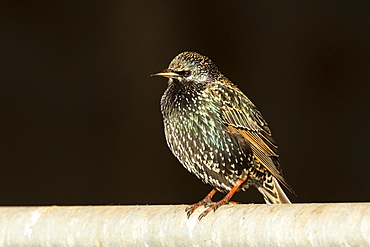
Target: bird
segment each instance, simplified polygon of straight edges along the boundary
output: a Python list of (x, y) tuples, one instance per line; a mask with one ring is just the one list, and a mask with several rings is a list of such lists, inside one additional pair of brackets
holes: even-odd
[[(198, 207), (203, 206), (207, 208), (199, 216), (199, 221), (211, 211), (216, 211), (220, 206), (230, 203), (233, 195), (239, 191), (244, 191), (253, 186), (260, 192), (267, 204), (291, 204), (290, 200), (284, 192), (280, 185), (281, 184), (292, 193), (295, 194), (283, 175), (277, 150), (278, 146), (272, 137), (271, 130), (261, 113), (248, 97), (220, 71), (210, 58), (193, 51), (186, 51), (177, 55), (170, 63), (167, 69), (150, 75), (168, 78), (168, 85), (160, 101), (161, 112), (163, 116), (164, 131), (168, 147), (183, 166), (197, 177), (204, 183), (213, 187), (210, 193), (202, 200), (187, 207), (186, 211), (188, 219)], [(218, 192), (227, 194), (221, 200), (214, 202), (211, 198)]]

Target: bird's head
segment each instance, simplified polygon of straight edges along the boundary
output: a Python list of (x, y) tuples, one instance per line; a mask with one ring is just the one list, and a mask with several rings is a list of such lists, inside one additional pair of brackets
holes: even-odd
[(173, 59), (170, 64), (168, 68), (158, 73), (153, 74), (150, 76), (160, 76), (170, 78), (169, 83), (178, 82), (185, 85), (205, 85), (213, 82), (219, 77), (220, 73), (218, 69), (214, 63), (207, 57), (200, 54), (196, 52), (182, 52)]

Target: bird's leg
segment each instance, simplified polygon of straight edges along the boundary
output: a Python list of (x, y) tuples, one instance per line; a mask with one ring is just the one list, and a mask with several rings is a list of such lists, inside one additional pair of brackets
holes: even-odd
[(189, 218), (194, 211), (199, 207), (203, 205), (206, 206), (207, 206), (213, 203), (211, 199), (215, 194), (218, 191), (215, 189), (213, 189), (205, 198), (197, 203), (194, 204), (189, 206), (186, 208), (186, 212), (188, 217)]
[[(232, 196), (236, 193), (239, 188), (246, 180), (246, 178), (245, 178), (237, 181), (236, 185), (231, 189), (225, 197), (217, 202), (211, 202), (207, 204), (208, 208), (202, 213), (199, 215), (198, 219), (200, 220), (208, 214), (211, 210), (215, 211), (221, 206), (229, 203)], [(205, 200), (207, 198), (206, 196)], [(235, 204), (235, 202), (232, 203)]]

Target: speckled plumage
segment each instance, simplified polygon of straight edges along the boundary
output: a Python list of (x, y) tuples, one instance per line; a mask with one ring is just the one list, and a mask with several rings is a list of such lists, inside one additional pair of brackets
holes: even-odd
[(266, 122), (254, 104), (228, 79), (223, 75), (209, 58), (194, 52), (183, 52), (174, 58), (167, 69), (154, 75), (168, 77), (168, 87), (162, 97), (161, 102), (161, 110), (163, 115), (166, 140), (170, 149), (184, 167), (205, 183), (212, 185), (218, 192), (229, 193), (222, 201), (214, 203), (210, 201), (215, 191), (199, 203), (189, 207), (188, 216), (201, 204), (210, 207), (200, 217), (204, 216), (212, 209), (216, 210), (220, 206), (229, 202), (232, 195), (239, 190), (246, 190), (252, 185), (260, 191), (267, 203), (291, 203), (280, 187), (279, 181), (291, 191), (282, 174), (278, 157), (277, 146), (271, 136), (271, 132)]

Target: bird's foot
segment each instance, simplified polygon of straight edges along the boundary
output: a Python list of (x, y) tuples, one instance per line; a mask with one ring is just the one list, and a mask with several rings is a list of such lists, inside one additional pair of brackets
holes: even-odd
[(206, 205), (204, 205), (208, 208), (200, 214), (198, 218), (199, 221), (207, 215), (207, 214), (213, 210), (214, 212), (220, 207), (226, 204), (227, 204), (231, 203), (236, 204), (236, 202), (228, 202), (230, 201), (226, 198), (223, 199), (217, 202), (212, 202)]
[(199, 207), (203, 205), (203, 206), (207, 207), (207, 206), (212, 204), (213, 203), (211, 199), (217, 191), (216, 189), (212, 189), (212, 191), (208, 194), (207, 195), (203, 200), (199, 201), (199, 202), (189, 206), (186, 209), (187, 217), (189, 218), (195, 210)]
[(211, 211), (215, 211), (220, 207), (223, 205), (228, 204), (237, 204), (239, 203), (230, 201), (231, 198), (238, 189), (242, 183), (243, 184), (245, 182), (246, 178), (245, 179), (241, 179), (237, 181), (236, 185), (231, 189), (225, 197), (217, 202), (214, 202), (211, 200), (214, 195), (217, 191), (218, 190), (214, 189), (202, 200), (195, 204), (191, 205), (186, 208), (186, 212), (188, 217), (189, 218), (197, 208), (203, 205), (204, 206), (208, 208), (203, 212), (202, 212), (198, 218), (198, 220), (200, 220), (204, 217)]
[(214, 202), (209, 198), (207, 197), (197, 203), (193, 204), (189, 206), (185, 209), (188, 218), (192, 215), (197, 208), (201, 206), (208, 207), (210, 207)]
[(199, 216), (198, 219), (199, 221), (203, 218), (210, 212), (213, 210), (214, 211), (215, 211), (220, 207), (223, 205), (228, 204), (239, 204), (238, 202), (230, 201), (228, 201), (227, 197), (225, 200), (225, 198), (217, 202), (210, 201), (212, 200), (208, 198), (205, 198), (199, 202), (189, 206), (186, 209), (187, 217), (189, 218), (197, 208), (203, 205), (203, 206), (207, 208), (207, 209), (202, 212)]

